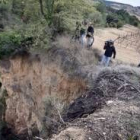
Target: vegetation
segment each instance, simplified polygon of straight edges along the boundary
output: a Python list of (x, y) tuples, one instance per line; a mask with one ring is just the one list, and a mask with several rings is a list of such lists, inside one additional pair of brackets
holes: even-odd
[(122, 9), (123, 10), (115, 10), (109, 7), (107, 8), (108, 10), (107, 9), (108, 13), (108, 16), (107, 14), (106, 20), (107, 26), (111, 27), (115, 27), (119, 28), (126, 24), (128, 24), (138, 27), (140, 26), (140, 22), (136, 16), (132, 16), (126, 11)]
[(76, 24), (75, 26), (76, 21), (81, 22), (86, 19), (89, 20), (94, 20), (95, 25), (100, 25), (103, 23), (102, 20), (102, 13), (97, 10), (95, 5), (93, 3), (91, 4), (83, 0), (72, 0), (68, 1), (62, 0), (28, 0), (5, 0), (0, 3), (0, 20), (1, 18), (0, 27), (0, 33), (1, 31), (0, 38), (0, 59), (4, 56), (9, 56), (19, 47), (20, 47), (22, 42), (28, 38), (33, 38), (34, 40), (32, 43), (32, 47), (35, 48), (39, 49), (44, 48), (48, 48), (50, 45), (50, 41), (54, 40), (58, 34), (70, 33), (74, 31)]
[(1, 18), (0, 27), (0, 58), (3, 58), (5, 56), (9, 56), (16, 50), (22, 46), (26, 46), (22, 43), (30, 38), (33, 38), (31, 46), (36, 49), (48, 48), (51, 46), (51, 42), (55, 40), (57, 35), (66, 34), (70, 34), (75, 31), (77, 21), (81, 23), (83, 21), (92, 22), (95, 28), (96, 26), (104, 27), (114, 27), (119, 28), (126, 24), (130, 24), (136, 26), (140, 26), (140, 21), (134, 16), (130, 16), (126, 11), (122, 10), (117, 11), (112, 9), (108, 7), (102, 2), (94, 2), (89, 0), (88, 2), (84, 0), (68, 0), (70, 1), (62, 0), (3, 0), (0, 4), (0, 20)]

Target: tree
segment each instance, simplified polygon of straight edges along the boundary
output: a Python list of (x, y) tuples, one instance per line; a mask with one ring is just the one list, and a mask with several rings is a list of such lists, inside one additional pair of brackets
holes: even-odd
[(93, 22), (94, 26), (102, 25), (103, 23), (103, 17), (101, 13), (97, 11), (98, 12), (91, 13), (88, 18), (89, 18), (89, 21)]
[(103, 14), (106, 13), (106, 5), (102, 2), (100, 2), (97, 7), (97, 10)]
[(46, 17), (44, 13), (43, 5), (43, 1), (41, 0), (39, 0), (40, 8), (41, 13), (44, 17), (45, 19)]
[[(54, 6), (55, 0), (45, 0), (43, 4), (43, 1), (41, 0), (39, 0), (40, 8), (41, 13), (47, 21), (49, 26), (50, 24), (51, 26), (53, 17), (54, 11)], [(45, 7), (46, 13), (44, 11), (44, 7)], [(44, 4), (45, 6), (42, 5)]]
[(12, 6), (12, 10), (11, 8), (12, 13), (13, 13), (21, 17), (23, 15), (24, 11), (25, 5), (24, 1), (14, 0), (12, 0), (12, 4), (11, 2)]

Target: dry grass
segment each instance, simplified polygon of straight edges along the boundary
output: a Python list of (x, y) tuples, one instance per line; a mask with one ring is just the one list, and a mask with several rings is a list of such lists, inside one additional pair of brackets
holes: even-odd
[(84, 47), (84, 48), (77, 42), (70, 42), (70, 37), (66, 37), (62, 36), (62, 37), (57, 38), (57, 46), (59, 46), (63, 48), (68, 49), (73, 57), (77, 57), (76, 58), (80, 63), (82, 66), (85, 65), (91, 65), (95, 64), (93, 65), (97, 64), (98, 60), (99, 61), (101, 54), (101, 52), (97, 49), (90, 49), (90, 50)]
[[(59, 37), (55, 43), (54, 41), (54, 47), (51, 48), (47, 50), (44, 55), (41, 55), (41, 61), (42, 59), (44, 64), (48, 65), (47, 71), (48, 69), (47, 75), (49, 75), (49, 77), (54, 77), (52, 76), (56, 75), (61, 78), (58, 81), (57, 85), (51, 89), (51, 91), (48, 96), (46, 93), (46, 97), (44, 100), (45, 111), (45, 115), (42, 119), (41, 117), (40, 119), (43, 124), (42, 125), (42, 130), (40, 133), (41, 138), (43, 138), (50, 137), (52, 133), (56, 133), (58, 128), (64, 125), (65, 125), (65, 123), (61, 115), (65, 110), (65, 109), (70, 101), (71, 102), (76, 98), (82, 94), (84, 94), (88, 87), (87, 88), (88, 83), (86, 77), (87, 74), (83, 70), (84, 67), (88, 65), (93, 65), (94, 67), (97, 63), (100, 56), (100, 52), (97, 50), (87, 50), (86, 48), (82, 48), (79, 43), (70, 43), (70, 41), (69, 37)], [(53, 88), (57, 89), (54, 93)], [(54, 83), (56, 82), (55, 80)]]

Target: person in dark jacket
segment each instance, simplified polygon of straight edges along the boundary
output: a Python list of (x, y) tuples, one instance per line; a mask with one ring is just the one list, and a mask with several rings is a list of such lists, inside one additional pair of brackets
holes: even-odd
[(112, 55), (113, 55), (114, 60), (116, 56), (116, 50), (114, 46), (114, 42), (111, 40), (107, 41), (106, 40), (104, 48), (105, 52), (102, 58), (101, 64), (107, 66), (109, 65)]
[(87, 33), (91, 33), (93, 37), (94, 32), (94, 29), (92, 25), (91, 24), (88, 26)]

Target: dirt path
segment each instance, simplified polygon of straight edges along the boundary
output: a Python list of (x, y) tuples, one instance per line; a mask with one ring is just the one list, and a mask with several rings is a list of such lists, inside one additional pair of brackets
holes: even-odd
[[(129, 33), (134, 33), (138, 32), (138, 28), (132, 27), (134, 26), (126, 25), (123, 28), (119, 29), (112, 28), (96, 29), (95, 36), (95, 42), (93, 46), (95, 48), (97, 48), (103, 52), (103, 48), (104, 44), (105, 41), (110, 39), (115, 40), (119, 35), (123, 36), (121, 35), (131, 34)], [(137, 65), (139, 63), (140, 59), (140, 55), (136, 49), (135, 50), (135, 46), (131, 46), (131, 45), (127, 47), (126, 48), (125, 42), (122, 44), (121, 45), (116, 42), (115, 44), (117, 52), (117, 56), (116, 59), (125, 63), (132, 63)], [(139, 43), (140, 45), (140, 42)]]

